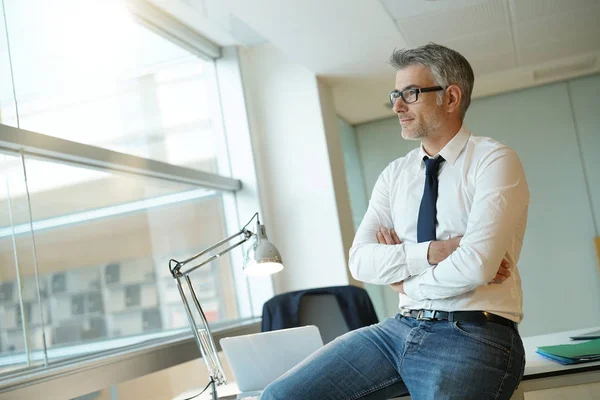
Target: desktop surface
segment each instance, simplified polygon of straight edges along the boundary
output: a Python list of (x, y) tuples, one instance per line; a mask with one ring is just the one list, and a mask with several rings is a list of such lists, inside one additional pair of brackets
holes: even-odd
[(523, 341), (526, 357), (526, 365), (523, 380), (539, 378), (545, 376), (550, 376), (563, 375), (585, 371), (600, 370), (600, 361), (570, 365), (562, 365), (556, 362), (550, 360), (536, 353), (537, 348), (541, 346), (548, 346), (562, 344), (571, 344), (580, 343), (580, 341), (573, 341), (569, 337), (580, 335), (600, 329), (600, 327), (593, 327), (583, 329), (554, 333), (527, 337), (523, 337)]
[[(234, 381), (226, 385), (217, 387), (217, 392), (219, 400), (259, 400), (261, 395), (254, 392), (250, 393), (240, 393), (238, 386)], [(193, 389), (182, 393), (172, 399), (173, 400), (184, 400), (196, 395), (200, 392), (201, 389)], [(194, 400), (211, 400), (210, 387), (201, 395), (197, 397), (194, 397)]]
[[(529, 390), (538, 390), (543, 388), (539, 387), (532, 388), (531, 383), (546, 378), (566, 376), (589, 372), (593, 372), (598, 376), (591, 381), (600, 381), (600, 361), (571, 365), (562, 365), (556, 362), (550, 360), (536, 353), (537, 347), (561, 344), (578, 343), (577, 341), (572, 341), (570, 337), (594, 331), (600, 329), (600, 326), (569, 331), (526, 337), (522, 337), (526, 355), (526, 364), (525, 371), (522, 383), (525, 387), (530, 386), (525, 392)], [(232, 383), (218, 388), (219, 395), (229, 397), (220, 397), (221, 400), (239, 400), (243, 399), (250, 400), (257, 400), (261, 397), (246, 397), (242, 394), (239, 394), (239, 390), (234, 381)], [(200, 390), (189, 390), (172, 399), (175, 400), (183, 400), (198, 393)], [(210, 400), (210, 394), (207, 390), (203, 395), (198, 397), (199, 400)], [(561, 384), (548, 386), (549, 387), (558, 387), (564, 385), (560, 383)]]

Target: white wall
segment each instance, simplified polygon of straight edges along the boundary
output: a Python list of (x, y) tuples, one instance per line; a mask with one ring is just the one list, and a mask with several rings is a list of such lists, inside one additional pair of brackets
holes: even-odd
[(582, 157), (583, 167), (586, 177), (594, 219), (596, 235), (600, 237), (600, 157), (598, 153), (600, 149), (600, 75), (570, 81), (568, 87), (572, 103), (575, 126), (578, 134), (579, 144)]
[[(531, 193), (531, 202), (527, 232), (519, 266), (523, 282), (525, 319), (520, 328), (522, 334), (528, 335), (600, 325), (600, 277), (592, 238), (600, 234), (597, 230), (600, 199), (600, 167), (598, 154), (600, 149), (600, 75), (568, 81), (501, 95), (474, 100), (467, 114), (466, 125), (475, 135), (492, 137), (511, 146), (518, 152), (525, 167)], [(396, 117), (355, 126), (366, 187), (369, 197), (378, 174), (392, 160), (402, 156), (417, 146), (416, 142), (403, 141)], [(382, 289), (390, 316), (397, 310), (397, 297), (389, 289)]]
[[(278, 247), (284, 260), (285, 270), (274, 276), (275, 289), (277, 293), (319, 286), (344, 285), (350, 282), (346, 261), (348, 242), (353, 235), (342, 231), (341, 225), (352, 227), (349, 205), (338, 207), (332, 171), (339, 177), (340, 165), (331, 165), (328, 144), (339, 147), (339, 130), (336, 123), (331, 123), (331, 113), (333, 109), (326, 87), (320, 87), (316, 77), (305, 68), (289, 62), (280, 51), (271, 45), (267, 44), (250, 48), (240, 48), (240, 61), (257, 169), (260, 198), (270, 240)], [(336, 163), (343, 162), (341, 156), (333, 154), (332, 160)], [(329, 135), (338, 135), (337, 141), (329, 137), (326, 129), (334, 129)], [(345, 180), (338, 180), (337, 185), (345, 190)]]

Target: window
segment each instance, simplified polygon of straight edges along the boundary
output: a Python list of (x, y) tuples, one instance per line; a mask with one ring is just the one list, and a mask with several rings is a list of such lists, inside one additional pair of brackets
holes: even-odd
[[(51, 364), (59, 361), (188, 331), (190, 327), (175, 283), (168, 270), (168, 259), (185, 259), (231, 234), (238, 226), (235, 195), (240, 183), (230, 177), (214, 61), (199, 57), (134, 22), (121, 2), (93, 0), (0, 0), (7, 22), (7, 35), (0, 31), (0, 273), (0, 375)], [(248, 286), (235, 268), (241, 253), (239, 249), (190, 275), (210, 323), (225, 323), (250, 317)], [(134, 160), (138, 168), (133, 172), (118, 165), (123, 160)], [(102, 162), (84, 156), (90, 152), (102, 153)], [(160, 174), (151, 161), (161, 161)]]
[[(2, 350), (6, 353), (25, 351), (27, 339), (30, 349), (42, 349), (44, 330), (49, 358), (73, 355), (71, 351), (54, 349), (68, 345), (83, 344), (102, 339), (131, 336), (189, 327), (175, 283), (166, 268), (171, 257), (182, 259), (226, 237), (222, 195), (216, 191), (159, 181), (98, 172), (51, 162), (25, 159), (35, 237), (35, 255), (29, 221), (28, 201), (25, 196), (21, 170), (4, 161), (4, 180), (9, 183), (3, 197), (3, 209), (12, 214), (13, 224), (6, 224), (0, 231), (0, 246), (5, 267), (17, 263), (24, 291), (20, 300), (18, 291), (17, 268), (7, 269), (3, 281), (2, 316)], [(223, 257), (218, 262), (193, 274), (208, 319), (213, 322), (238, 318), (229, 258)], [(58, 176), (85, 176), (87, 172), (91, 178), (44, 191), (49, 171)], [(36, 287), (36, 265), (42, 307), (40, 311)], [(27, 335), (23, 336), (22, 321), (27, 324)], [(87, 351), (98, 351), (98, 346), (87, 346)]]

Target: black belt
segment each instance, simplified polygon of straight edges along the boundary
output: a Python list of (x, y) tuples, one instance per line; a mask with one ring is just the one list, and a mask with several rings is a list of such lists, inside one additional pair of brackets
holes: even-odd
[(487, 321), (496, 323), (517, 329), (517, 324), (509, 319), (488, 312), (476, 311), (462, 311), (450, 312), (431, 310), (403, 310), (400, 314), (406, 317), (416, 318), (418, 320), (425, 320), (429, 321), (434, 320), (447, 320), (451, 322), (458, 321), (466, 322), (483, 323)]

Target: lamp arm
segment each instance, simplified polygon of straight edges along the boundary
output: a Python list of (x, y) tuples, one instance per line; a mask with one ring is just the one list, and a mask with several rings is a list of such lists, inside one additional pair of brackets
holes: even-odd
[[(255, 213), (248, 223), (242, 227), (240, 231), (222, 240), (197, 254), (183, 261), (179, 261), (172, 259), (169, 262), (169, 269), (174, 279), (175, 278), (188, 274), (206, 264), (213, 261), (223, 255), (247, 241), (255, 234), (247, 229), (246, 229), (253, 219), (257, 217), (257, 223), (260, 224), (258, 213)], [(236, 237), (243, 234), (244, 238), (239, 242), (214, 255), (184, 272), (181, 272), (181, 268), (192, 261), (196, 260), (196, 259)]]
[[(170, 260), (170, 264), (169, 269), (174, 278), (188, 274), (206, 264), (211, 262), (225, 254), (249, 240), (254, 234), (254, 233), (243, 228), (241, 231), (229, 237), (188, 259), (180, 262), (175, 260)], [(214, 255), (194, 266), (182, 272), (180, 269), (190, 262), (218, 247), (224, 243), (242, 234), (245, 235), (243, 239), (220, 252)], [(172, 263), (176, 263), (174, 267), (170, 267)]]

